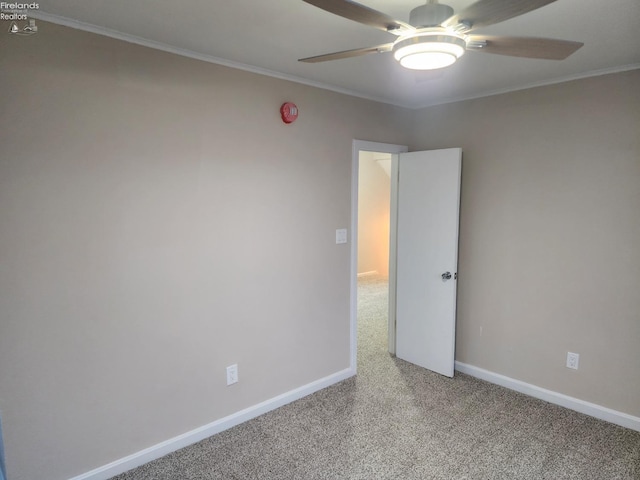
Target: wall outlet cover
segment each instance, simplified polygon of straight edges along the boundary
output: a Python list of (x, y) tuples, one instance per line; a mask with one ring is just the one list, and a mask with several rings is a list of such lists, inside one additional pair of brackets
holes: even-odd
[(239, 381), (238, 376), (238, 364), (234, 364), (227, 367), (226, 366), (227, 385), (231, 385), (236, 383)]
[(566, 368), (575, 369), (577, 370), (579, 365), (579, 353), (567, 352)]

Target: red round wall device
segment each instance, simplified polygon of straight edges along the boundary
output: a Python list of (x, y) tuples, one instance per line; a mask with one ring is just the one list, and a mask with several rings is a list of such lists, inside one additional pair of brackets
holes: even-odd
[(298, 110), (297, 106), (293, 103), (289, 102), (285, 102), (280, 109), (281, 116), (284, 123), (288, 124), (292, 123), (297, 119), (298, 115)]

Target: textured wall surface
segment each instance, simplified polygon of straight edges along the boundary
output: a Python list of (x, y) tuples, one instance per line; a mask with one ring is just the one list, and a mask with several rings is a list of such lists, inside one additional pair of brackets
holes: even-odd
[[(351, 150), (353, 138), (399, 143), (408, 142), (408, 114), (406, 110), (198, 61), (42, 22), (38, 35), (31, 37), (0, 35), (1, 131), (0, 188), (0, 313), (0, 407), (3, 416), (8, 473), (11, 480), (56, 480), (78, 475), (349, 367), (349, 304), (350, 245), (335, 245), (335, 229), (350, 226)], [(278, 108), (285, 101), (297, 102), (301, 115), (292, 126), (281, 122)], [(238, 363), (241, 383), (226, 387), (225, 366)]]
[[(416, 131), (411, 145), (414, 150), (450, 147), (463, 147), (463, 160), (458, 291), (457, 360), (535, 385), (640, 417), (640, 348), (640, 158), (640, 71), (636, 70), (420, 110), (416, 115)], [(578, 371), (565, 368), (567, 351), (581, 354)]]

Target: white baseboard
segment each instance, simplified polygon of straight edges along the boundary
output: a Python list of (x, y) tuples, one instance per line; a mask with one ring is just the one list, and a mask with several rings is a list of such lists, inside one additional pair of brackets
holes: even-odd
[(311, 394), (355, 375), (355, 370), (348, 368), (255, 405), (213, 422), (140, 451), (78, 476), (69, 480), (106, 480), (114, 476), (144, 464), (228, 429), (249, 420)]
[(359, 273), (357, 273), (357, 277), (359, 278), (363, 277), (372, 276), (378, 275), (378, 271), (376, 270), (372, 271), (370, 271)]
[(455, 369), (460, 372), (507, 388), (545, 401), (568, 408), (593, 417), (607, 421), (633, 430), (640, 431), (640, 418), (572, 397), (533, 385), (471, 365), (456, 361), (455, 364)]

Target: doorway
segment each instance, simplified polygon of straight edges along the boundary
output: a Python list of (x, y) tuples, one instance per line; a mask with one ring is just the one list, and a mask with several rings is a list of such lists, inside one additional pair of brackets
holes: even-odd
[[(380, 351), (388, 346), (389, 280), (390, 207), (391, 165), (391, 154), (384, 152), (359, 151), (358, 195), (357, 266), (357, 318), (358, 338), (361, 354), (364, 348), (368, 351)], [(366, 361), (367, 356), (362, 354), (358, 356), (361, 362)]]
[(395, 338), (389, 338), (390, 329), (388, 325), (389, 297), (388, 281), (389, 275), (390, 227), (392, 160), (392, 155), (408, 151), (406, 146), (354, 140), (353, 144), (352, 181), (352, 239), (351, 311), (351, 368), (357, 371), (358, 303), (359, 293), (369, 297), (372, 291), (377, 291), (377, 305), (380, 305), (383, 283), (386, 289), (384, 309), (387, 325), (384, 331), (388, 332), (385, 339), (389, 351), (394, 353)]
[[(358, 294), (358, 280), (371, 276), (387, 277), (386, 292), (387, 308), (380, 308), (379, 320), (386, 321), (388, 335), (386, 348), (382, 339), (377, 347), (412, 363), (447, 376), (453, 376), (454, 367), (458, 230), (462, 149), (456, 148), (407, 153), (406, 147), (353, 140), (352, 201), (351, 286), (351, 369), (357, 374), (357, 357), (358, 333), (369, 333), (359, 329)], [(383, 187), (383, 193), (367, 192), (367, 185), (374, 176), (379, 185), (390, 183), (388, 190)], [(378, 209), (384, 208), (384, 213), (365, 211), (366, 203), (378, 205)], [(389, 158), (391, 165), (389, 179), (384, 167)], [(378, 331), (385, 325), (379, 321), (375, 324)], [(390, 252), (386, 257), (379, 253), (383, 250)], [(359, 234), (365, 238), (359, 241)]]

